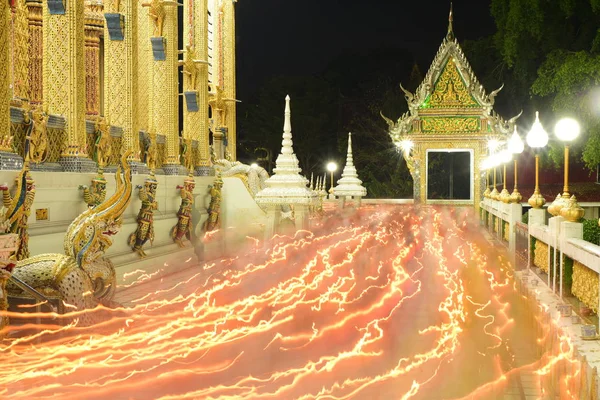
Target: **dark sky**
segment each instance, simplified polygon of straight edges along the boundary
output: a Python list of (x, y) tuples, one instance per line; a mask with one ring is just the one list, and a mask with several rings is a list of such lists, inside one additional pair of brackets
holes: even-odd
[[(433, 0), (239, 0), (237, 4), (237, 41), (238, 98), (243, 101), (255, 91), (266, 80), (273, 76), (285, 74), (318, 74), (344, 51), (368, 51), (372, 49), (396, 49), (410, 52), (425, 72), (446, 33), (450, 1)], [(476, 39), (494, 32), (494, 23), (489, 10), (489, 2), (484, 0), (463, 0), (454, 2), (454, 31), (459, 40)]]

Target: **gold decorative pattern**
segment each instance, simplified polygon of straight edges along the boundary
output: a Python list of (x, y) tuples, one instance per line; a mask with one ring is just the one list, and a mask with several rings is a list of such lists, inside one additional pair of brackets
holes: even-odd
[(96, 116), (100, 114), (100, 38), (102, 34), (103, 27), (102, 4), (86, 1), (85, 20), (85, 68), (86, 74), (85, 78), (86, 96), (86, 114), (89, 116)]
[(111, 140), (111, 156), (109, 159), (108, 165), (118, 165), (119, 160), (122, 153), (122, 137), (112, 137)]
[[(138, 57), (136, 41), (137, 37), (137, 18), (138, 6), (137, 2), (124, 2), (121, 6), (125, 16), (126, 23), (124, 33), (124, 40), (120, 41), (110, 40), (105, 41), (105, 77), (104, 81), (105, 91), (105, 108), (104, 113), (109, 119), (110, 123), (123, 129), (121, 151), (132, 150), (131, 158), (136, 161), (140, 160), (139, 136), (137, 92), (138, 76), (137, 77)], [(104, 36), (109, 37), (108, 31), (106, 27)]]
[(481, 118), (477, 117), (422, 117), (421, 122), (421, 129), (423, 133), (449, 133), (447, 132), (455, 133), (459, 132), (464, 133), (477, 133), (481, 132)]
[(36, 104), (41, 104), (43, 100), (43, 54), (44, 50), (43, 41), (43, 13), (41, 0), (31, 1), (27, 1), (29, 21), (29, 65), (28, 69), (29, 73), (29, 98), (31, 103)]
[(543, 271), (547, 273), (549, 265), (548, 252), (548, 245), (539, 240), (536, 240), (535, 244), (533, 264), (537, 267)]
[(227, 150), (233, 160), (236, 160), (236, 100), (236, 76), (235, 35), (235, 2), (231, 1), (225, 1), (223, 5), (223, 27), (222, 32), (223, 60), (222, 64), (223, 72), (223, 85), (225, 97), (231, 100), (227, 102), (225, 119), (226, 119), (225, 125), (228, 129), (227, 138), (228, 142), (227, 146)]
[(30, 99), (28, 80), (29, 82), (29, 31), (28, 12), (25, 0), (16, 0), (14, 12), (14, 35), (13, 52), (14, 62), (13, 66), (14, 70), (14, 79), (13, 83), (14, 97), (21, 99)]
[(86, 143), (85, 114), (85, 74), (80, 72), (85, 71), (84, 52), (84, 3), (80, 0), (66, 0), (66, 10), (65, 15), (51, 15), (48, 9), (47, 2), (43, 2), (44, 18), (44, 42), (45, 46), (44, 69), (44, 96), (45, 106), (50, 114), (63, 115), (67, 120), (64, 134), (66, 138), (66, 146), (62, 155), (67, 156), (87, 156), (83, 152)]
[(459, 72), (453, 57), (449, 57), (443, 71), (435, 84), (434, 89), (432, 93), (422, 106), (422, 108), (464, 108), (481, 107), (474, 99), (468, 90), (462, 77)]
[(163, 34), (166, 41), (165, 47), (166, 61), (152, 61), (154, 66), (153, 75), (153, 80), (152, 103), (153, 123), (150, 129), (154, 131), (159, 135), (164, 135), (166, 138), (166, 157), (165, 164), (174, 165), (180, 164), (179, 153), (178, 110), (178, 53), (177, 44), (178, 40), (177, 23), (177, 11), (176, 7), (165, 7), (165, 17), (163, 25)]
[(0, 140), (3, 144), (10, 140), (11, 131), (10, 114), (10, 97), (9, 53), (9, 29), (10, 25), (9, 20), (9, 7), (7, 1), (0, 1)]
[(598, 312), (599, 294), (599, 274), (577, 261), (573, 262), (572, 291), (573, 295), (583, 302), (588, 307), (592, 309), (596, 313)]
[[(195, 112), (188, 112), (186, 106), (184, 109), (184, 125), (183, 138), (188, 139), (196, 140), (199, 146), (194, 149), (194, 166), (209, 166), (209, 158), (208, 111), (208, 64), (197, 64), (196, 87), (188, 90), (198, 90), (198, 101), (199, 111)], [(207, 35), (203, 33), (208, 31), (208, 4), (207, 0), (187, 0), (184, 9), (184, 35), (187, 44), (192, 46), (195, 50), (195, 57), (200, 60), (204, 61), (208, 60), (208, 44)]]
[(138, 109), (138, 121), (139, 129), (147, 132), (152, 128), (151, 119), (151, 99), (152, 83), (153, 57), (150, 39), (150, 18), (148, 14), (141, 4), (138, 4), (138, 11), (137, 13), (138, 19), (137, 40), (138, 54), (139, 59), (143, 61), (138, 63), (137, 105)]

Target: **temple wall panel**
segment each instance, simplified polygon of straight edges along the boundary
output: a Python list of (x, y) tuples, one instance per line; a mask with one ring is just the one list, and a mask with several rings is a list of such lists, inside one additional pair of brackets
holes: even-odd
[(133, 150), (132, 159), (139, 161), (139, 141), (138, 104), (137, 100), (138, 88), (138, 72), (137, 23), (138, 3), (131, 1), (123, 1), (120, 10), (109, 10), (113, 13), (119, 11), (125, 15), (124, 40), (110, 40), (108, 29), (105, 29), (105, 74), (104, 82), (105, 90), (105, 107), (104, 114), (110, 124), (123, 129), (121, 151)]
[(12, 96), (10, 91), (9, 44), (10, 19), (8, 2), (4, 1), (0, 1), (0, 140), (4, 143), (9, 139), (11, 127), (10, 124), (10, 100)]
[[(184, 130), (183, 134), (184, 138), (194, 140), (198, 142), (197, 153), (195, 160), (195, 166), (209, 166), (208, 104), (208, 65), (203, 63), (197, 63), (196, 66), (198, 70), (196, 88), (183, 88), (186, 90), (194, 90), (198, 91), (198, 105), (199, 111), (193, 112), (188, 112), (184, 107)], [(187, 0), (184, 13), (184, 45), (192, 45), (196, 56), (198, 60), (204, 61), (208, 61), (208, 19), (207, 0)]]
[(84, 43), (84, 3), (80, 0), (65, 0), (65, 15), (51, 15), (47, 3), (43, 1), (44, 25), (44, 44), (45, 54), (43, 66), (44, 78), (44, 92), (45, 106), (50, 114), (61, 115), (66, 118), (65, 134), (67, 145), (63, 156), (86, 156), (83, 152), (86, 141), (85, 118), (86, 109), (85, 94), (85, 72)]
[(152, 76), (153, 62), (152, 48), (150, 40), (151, 34), (151, 22), (146, 9), (142, 7), (141, 2), (138, 5), (138, 26), (137, 33), (138, 55), (140, 62), (138, 62), (138, 76), (137, 93), (138, 117), (139, 129), (149, 132), (151, 128), (151, 111)]
[(227, 138), (227, 149), (233, 160), (236, 160), (236, 102), (232, 100), (236, 98), (236, 68), (235, 64), (236, 60), (235, 47), (235, 3), (231, 1), (225, 1), (223, 7), (223, 52), (224, 59), (222, 63), (224, 96), (228, 99), (227, 103), (225, 118), (225, 125), (228, 129)]
[(179, 135), (178, 128), (179, 116), (178, 111), (179, 107), (178, 100), (179, 93), (178, 86), (178, 48), (177, 9), (169, 6), (165, 8), (165, 16), (163, 30), (163, 35), (166, 41), (165, 47), (166, 61), (153, 61), (152, 117), (153, 121), (152, 126), (157, 134), (166, 136), (166, 165), (180, 165), (179, 152)]
[(29, 78), (29, 98), (32, 103), (39, 104), (43, 102), (43, 56), (44, 52), (43, 43), (43, 13), (41, 0), (27, 0), (28, 11), (29, 31), (29, 64), (28, 68)]

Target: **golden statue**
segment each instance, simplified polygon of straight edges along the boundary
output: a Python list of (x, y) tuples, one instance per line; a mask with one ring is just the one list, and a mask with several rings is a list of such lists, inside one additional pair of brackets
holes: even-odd
[(186, 50), (184, 60), (179, 61), (179, 65), (183, 67), (183, 74), (187, 77), (186, 81), (187, 85), (185, 86), (186, 90), (193, 91), (197, 90), (197, 82), (199, 74), (198, 66), (196, 65), (197, 61), (195, 59), (196, 54), (193, 46), (189, 44), (186, 46)]
[(149, 15), (154, 22), (155, 26), (155, 31), (158, 37), (163, 36), (163, 25), (166, 14), (165, 11), (165, 6), (170, 5), (177, 6), (177, 2), (168, 0), (150, 0), (149, 2), (143, 3), (141, 5), (149, 8)]
[(106, 197), (106, 181), (104, 177), (102, 168), (98, 168), (98, 173), (96, 177), (92, 181), (91, 188), (86, 185), (80, 185), (78, 189), (83, 190), (83, 198), (88, 207), (92, 208), (97, 206), (104, 202)]
[(188, 171), (189, 174), (192, 174), (194, 170), (193, 144), (192, 138), (188, 138), (184, 140), (184, 144), (182, 153), (183, 161), (184, 165)]
[(103, 168), (108, 164), (110, 159), (112, 155), (112, 139), (110, 132), (111, 127), (106, 118), (98, 117), (96, 121), (95, 128), (96, 137), (95, 142), (94, 155), (94, 159), (98, 164), (99, 168)]
[(30, 105), (27, 103), (23, 105), (24, 115), (24, 124), (28, 126), (25, 141), (24, 157), (26, 161), (30, 161), (37, 164), (43, 162), (47, 159), (49, 146), (49, 142), (47, 134), (47, 123), (48, 115), (42, 109), (40, 105), (32, 110)]
[(157, 145), (156, 134), (152, 132), (149, 132), (149, 139), (148, 144), (145, 150), (144, 157), (144, 161), (153, 175), (157, 165)]
[(12, 196), (7, 185), (0, 185), (0, 188), (3, 192), (3, 205), (7, 208), (8, 218), (11, 225), (10, 232), (18, 235), (20, 242), (15, 256), (17, 260), (22, 260), (29, 257), (28, 242), (28, 221), (35, 196), (35, 188), (34, 181), (30, 175), (28, 162), (26, 160), (22, 170), (15, 179), (16, 187), (15, 194)]

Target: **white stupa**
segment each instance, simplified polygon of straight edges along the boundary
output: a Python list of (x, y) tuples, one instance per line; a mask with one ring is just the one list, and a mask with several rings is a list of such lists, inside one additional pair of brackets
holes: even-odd
[(293, 206), (295, 222), (297, 229), (308, 229), (308, 208), (317, 202), (317, 194), (307, 186), (309, 181), (300, 174), (299, 162), (293, 150), (293, 145), (291, 127), (291, 120), (290, 97), (286, 96), (286, 100), (282, 149), (276, 161), (276, 166), (273, 170), (273, 175), (265, 182), (266, 188), (257, 193), (255, 199), (258, 204), (267, 207), (267, 225), (265, 231), (265, 238), (270, 239), (275, 232), (280, 219), (282, 206)]
[(349, 133), (347, 159), (346, 164), (343, 170), (341, 179), (338, 180), (338, 185), (334, 187), (333, 194), (339, 198), (341, 207), (343, 208), (347, 198), (352, 198), (355, 200), (357, 207), (360, 207), (362, 197), (366, 196), (367, 192), (366, 187), (362, 186), (362, 182), (359, 178), (355, 167), (353, 163), (351, 133)]

